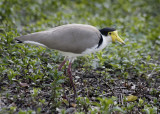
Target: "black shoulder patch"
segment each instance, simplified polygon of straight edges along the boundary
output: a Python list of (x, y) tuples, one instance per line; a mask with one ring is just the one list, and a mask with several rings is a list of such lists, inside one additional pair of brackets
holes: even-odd
[(101, 45), (103, 41), (102, 35), (101, 34), (100, 39), (97, 47), (98, 49)]
[(17, 39), (16, 38), (16, 42), (19, 43), (23, 43), (23, 42)]

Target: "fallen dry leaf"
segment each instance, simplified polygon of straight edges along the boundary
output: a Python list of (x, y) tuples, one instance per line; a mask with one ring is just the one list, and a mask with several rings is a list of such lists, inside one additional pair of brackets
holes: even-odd
[(75, 108), (77, 105), (78, 104), (72, 103), (71, 102), (71, 106)]
[(127, 101), (132, 102), (136, 100), (137, 100), (138, 97), (133, 95), (129, 95), (128, 97), (127, 95)]
[(20, 83), (22, 82), (19, 83), (21, 87), (29, 87), (29, 84), (25, 83)]

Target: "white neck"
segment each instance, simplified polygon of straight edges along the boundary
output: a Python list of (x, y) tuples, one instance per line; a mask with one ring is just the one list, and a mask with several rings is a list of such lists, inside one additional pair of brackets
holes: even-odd
[(104, 48), (112, 42), (112, 40), (111, 36), (103, 36), (102, 34), (103, 42), (99, 48), (99, 50), (103, 49)]
[(106, 40), (107, 44), (112, 42), (112, 40), (111, 36), (103, 36), (102, 34), (103, 39)]

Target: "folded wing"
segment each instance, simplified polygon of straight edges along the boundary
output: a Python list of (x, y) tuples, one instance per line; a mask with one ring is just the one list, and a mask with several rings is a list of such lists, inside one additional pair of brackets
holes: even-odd
[(54, 49), (65, 52), (70, 52), (79, 54), (80, 53), (84, 52), (86, 49), (91, 48), (97, 45), (98, 47), (98, 43), (100, 39), (100, 34), (99, 30), (98, 30), (94, 27), (89, 25), (73, 24), (67, 24), (69, 25), (64, 25), (57, 27), (51, 29), (46, 31), (38, 32), (26, 35), (18, 37), (15, 39), (21, 42), (33, 42), (41, 44), (49, 48)]

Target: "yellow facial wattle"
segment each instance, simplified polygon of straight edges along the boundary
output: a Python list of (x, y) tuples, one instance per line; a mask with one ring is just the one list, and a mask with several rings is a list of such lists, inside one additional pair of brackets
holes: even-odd
[(119, 36), (117, 31), (112, 31), (114, 32), (109, 32), (109, 34), (111, 37), (113, 42), (117, 41), (116, 40), (124, 44), (126, 43), (119, 37)]

